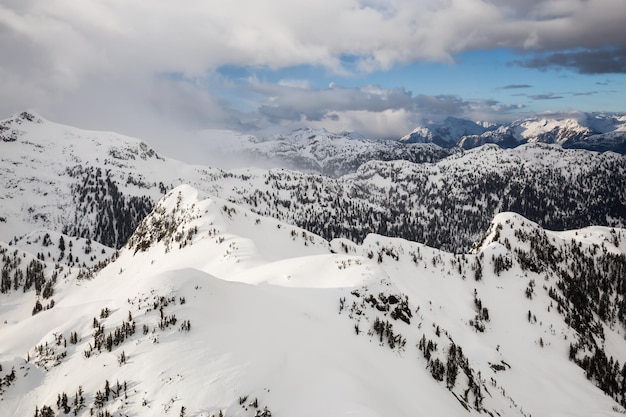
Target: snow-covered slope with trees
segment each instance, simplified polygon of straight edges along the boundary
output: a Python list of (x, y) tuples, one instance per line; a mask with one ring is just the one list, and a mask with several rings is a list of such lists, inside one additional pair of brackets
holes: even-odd
[(105, 132), (91, 132), (49, 122), (26, 112), (2, 122), (12, 140), (0, 142), (0, 241), (11, 242), (40, 228), (92, 240), (110, 247), (120, 248), (164, 193), (181, 184), (187, 184), (258, 212), (304, 228), (329, 239), (343, 237), (360, 242), (370, 233), (400, 237), (459, 253), (467, 251), (486, 229), (494, 215), (502, 211), (515, 211), (549, 229), (569, 229), (593, 225), (626, 226), (626, 157), (617, 154), (567, 150), (545, 144), (529, 144), (512, 149), (501, 149), (493, 144), (454, 154), (435, 163), (412, 163), (408, 161), (368, 161), (353, 174), (337, 178), (285, 170), (241, 169), (228, 171), (200, 166), (193, 166), (161, 156), (140, 140)]
[(0, 241), (7, 242), (41, 228), (94, 240), (109, 247), (119, 247), (124, 244), (139, 223), (150, 211), (167, 190), (182, 183), (198, 183), (216, 177), (223, 179), (227, 174), (220, 170), (204, 167), (191, 166), (159, 155), (145, 143), (137, 139), (109, 132), (92, 132), (50, 122), (30, 112), (23, 112), (0, 123), (3, 134), (0, 145)]
[(247, 205), (260, 213), (284, 219), (328, 238), (343, 236), (359, 242), (369, 233), (400, 237), (459, 253), (468, 250), (488, 226), (494, 215), (503, 211), (516, 211), (551, 229), (565, 229), (583, 227), (591, 224), (623, 227), (626, 216), (626, 157), (611, 153), (602, 154), (569, 150), (541, 144), (530, 144), (505, 151), (494, 144), (454, 155), (435, 164), (415, 164), (404, 161), (387, 162), (371, 161), (360, 167), (357, 173), (335, 179), (283, 171), (272, 171), (262, 174), (263, 184), (271, 186), (270, 191), (256, 181), (252, 187), (244, 187), (228, 199)]
[[(618, 415), (624, 414), (625, 362), (624, 318), (626, 230), (596, 227), (561, 233), (549, 232), (513, 213), (498, 214), (473, 254), (454, 255), (401, 239), (370, 235), (360, 245), (341, 238), (331, 241), (183, 185), (169, 192), (109, 263), (81, 276), (74, 268), (55, 278), (53, 307), (32, 314), (33, 289), (0, 293), (0, 393), (3, 415), (44, 416), (70, 415), (187, 416), (440, 416), (482, 414), (495, 416)], [(578, 303), (582, 291), (589, 295), (586, 302)]]
[[(330, 415), (394, 416), (483, 414), (494, 416), (620, 415), (626, 412), (626, 204), (626, 157), (617, 154), (570, 150), (533, 142), (510, 150), (490, 145), (417, 164), (406, 160), (364, 162), (354, 173), (337, 178), (280, 169), (223, 170), (186, 164), (161, 156), (140, 140), (105, 132), (91, 132), (56, 124), (26, 111), (0, 123), (0, 416), (284, 416)], [(350, 138), (299, 138), (293, 143), (320, 143), (312, 160), (320, 161), (337, 140), (348, 154), (366, 155), (370, 145)]]

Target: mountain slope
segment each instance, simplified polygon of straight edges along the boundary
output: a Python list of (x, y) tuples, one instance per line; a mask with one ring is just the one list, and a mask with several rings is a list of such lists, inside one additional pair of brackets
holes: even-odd
[(468, 250), (488, 226), (493, 216), (502, 211), (519, 212), (546, 227), (559, 229), (583, 227), (590, 224), (623, 226), (626, 218), (626, 158), (615, 154), (602, 154), (567, 150), (541, 144), (531, 144), (505, 151), (493, 145), (457, 154), (435, 164), (414, 164), (403, 161), (384, 162), (372, 161), (360, 167), (357, 173), (336, 180), (284, 171), (272, 171), (259, 175), (251, 186), (244, 186), (228, 196), (232, 201), (247, 205), (260, 214), (274, 216), (312, 231), (328, 239), (341, 236), (360, 242), (369, 233), (400, 237), (459, 253)]
[(361, 242), (369, 233), (400, 237), (459, 253), (467, 251), (489, 225), (494, 215), (502, 211), (515, 211), (550, 229), (580, 228), (591, 224), (623, 227), (626, 223), (626, 157), (615, 154), (568, 150), (542, 144), (529, 144), (509, 150), (490, 145), (464, 152), (459, 152), (433, 163), (413, 163), (405, 161), (368, 161), (353, 174), (337, 178), (284, 170), (240, 169), (229, 171), (185, 164), (159, 155), (141, 141), (111, 133), (86, 131), (49, 122), (26, 112), (1, 123), (13, 139), (9, 142), (0, 142), (2, 152), (0, 186), (0, 241), (11, 242), (37, 229), (46, 229), (96, 241), (109, 247), (120, 248), (165, 192), (184, 183), (271, 217), (302, 227), (328, 239), (342, 237)]
[[(584, 344), (588, 337), (566, 322), (568, 316), (559, 311), (552, 291), (568, 299), (557, 283), (569, 263), (591, 257), (602, 270), (602, 254), (626, 254), (626, 230), (597, 228), (561, 233), (546, 232), (527, 220), (512, 214), (498, 215), (475, 254), (454, 255), (403, 240), (371, 235), (360, 245), (341, 239), (328, 242), (308, 232), (252, 212), (183, 185), (169, 192), (114, 259), (90, 279), (78, 278), (75, 271), (55, 284), (55, 307), (32, 316), (21, 305), (22, 293), (1, 294), (0, 333), (4, 348), (0, 351), (2, 408), (11, 415), (65, 415), (65, 411), (79, 415), (176, 415), (196, 416), (343, 415), (393, 416), (486, 414), (497, 415), (617, 415), (625, 410), (596, 387), (568, 355), (570, 344), (582, 343), (577, 356), (594, 349), (624, 364), (626, 343), (620, 335), (625, 321), (618, 314), (612, 320), (595, 317), (604, 332), (592, 334), (596, 345)], [(523, 261), (547, 252), (548, 244), (562, 252), (567, 262), (543, 265), (540, 271), (529, 269)], [(611, 307), (624, 302), (624, 290), (613, 288), (608, 293)], [(626, 382), (618, 375), (613, 378), (619, 390)]]
[(226, 176), (223, 171), (206, 167), (196, 167), (162, 157), (140, 140), (109, 132), (96, 132), (83, 130), (51, 122), (31, 113), (23, 112), (0, 123), (3, 139), (0, 143), (1, 158), (0, 163), (0, 240), (9, 241), (29, 233), (34, 229), (43, 228), (91, 239), (110, 247), (121, 247), (143, 219), (167, 190), (183, 182), (196, 184), (215, 175)]

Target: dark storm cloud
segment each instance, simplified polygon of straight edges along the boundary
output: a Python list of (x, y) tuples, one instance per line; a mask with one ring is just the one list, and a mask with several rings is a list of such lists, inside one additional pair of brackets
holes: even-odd
[(557, 52), (538, 56), (525, 60), (517, 61), (518, 65), (529, 68), (536, 68), (542, 70), (546, 70), (556, 68), (566, 68), (582, 74), (626, 74), (626, 47), (620, 47), (597, 50), (588, 50), (568, 52)]

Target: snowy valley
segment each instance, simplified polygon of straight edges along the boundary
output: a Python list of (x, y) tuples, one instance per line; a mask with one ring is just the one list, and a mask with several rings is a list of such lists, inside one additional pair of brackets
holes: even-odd
[(468, 151), (440, 153), (424, 161), (367, 159), (352, 173), (337, 177), (279, 169), (247, 168), (228, 170), (189, 165), (162, 156), (141, 141), (112, 133), (88, 132), (50, 122), (25, 112), (2, 123), (8, 139), (1, 142), (0, 248), (2, 267), (0, 299), (0, 415), (13, 416), (348, 416), (441, 416), (481, 414), (495, 416), (623, 415), (626, 411), (626, 158), (613, 152), (598, 153), (533, 143), (506, 150), (491, 144)]

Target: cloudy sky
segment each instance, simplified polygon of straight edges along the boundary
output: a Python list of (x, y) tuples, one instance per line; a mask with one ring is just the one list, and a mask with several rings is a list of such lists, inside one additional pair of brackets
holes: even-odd
[(307, 126), (355, 130), (370, 136), (400, 137), (420, 123), (450, 115), (492, 121), (514, 119), (530, 113), (552, 111), (626, 111), (626, 0), (282, 0), (3, 0), (0, 6), (0, 117), (31, 108), (49, 119), (86, 128), (112, 130), (144, 138), (167, 135), (178, 130), (224, 128), (258, 132)]

